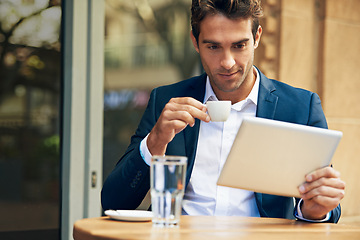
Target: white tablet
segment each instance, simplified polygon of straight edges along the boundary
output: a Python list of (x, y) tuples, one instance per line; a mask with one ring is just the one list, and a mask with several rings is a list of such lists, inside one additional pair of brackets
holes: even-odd
[(219, 177), (217, 184), (219, 185), (249, 190), (251, 191), (284, 196), (299, 197), (298, 186), (302, 184), (305, 180), (305, 175), (315, 170), (329, 165), (342, 136), (342, 132), (338, 131), (307, 126), (254, 117), (246, 117), (243, 120), (230, 152)]

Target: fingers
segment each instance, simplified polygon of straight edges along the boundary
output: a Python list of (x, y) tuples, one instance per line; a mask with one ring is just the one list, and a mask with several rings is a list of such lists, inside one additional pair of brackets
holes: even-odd
[[(334, 180), (330, 180), (324, 183), (329, 185), (323, 185), (316, 183), (312, 185), (311, 184), (304, 187), (305, 191), (301, 194), (301, 198), (305, 200), (312, 199), (319, 196), (329, 197), (335, 199), (340, 200), (344, 197), (345, 193), (344, 194), (345, 184), (340, 180), (336, 181)], [(330, 182), (334, 182), (332, 185), (328, 184)]]
[(193, 98), (189, 97), (181, 97), (179, 98), (174, 98), (170, 99), (169, 103), (175, 103), (183, 105), (190, 105), (195, 107), (201, 110), (206, 111), (206, 106), (204, 104), (197, 100)]
[(303, 184), (299, 189), (301, 193), (305, 193), (322, 186), (326, 186), (338, 189), (343, 189), (345, 188), (345, 184), (341, 179), (337, 178), (327, 178), (323, 177), (313, 182), (308, 182)]
[(189, 97), (185, 97), (181, 98), (172, 98), (165, 106), (154, 128), (159, 133), (163, 133), (163, 135), (168, 135), (160, 139), (166, 139), (167, 144), (174, 136), (176, 134), (183, 130), (187, 125), (194, 126), (196, 118), (206, 122), (210, 122), (210, 118), (206, 111), (206, 106), (197, 100), (193, 98)]
[(303, 212), (306, 212), (308, 216), (322, 216), (333, 209), (338, 205), (345, 194), (345, 183), (340, 178), (340, 173), (332, 168), (330, 167), (326, 167), (317, 170), (305, 176), (306, 182), (299, 187), (299, 191), (304, 202), (303, 207)]
[(317, 204), (321, 206), (326, 206), (326, 208), (324, 208), (324, 213), (326, 213), (337, 207), (339, 203), (339, 200), (336, 198), (325, 196), (320, 195), (313, 197), (311, 201), (312, 201)]
[(183, 121), (191, 126), (193, 126), (195, 122), (195, 118), (197, 118), (201, 120), (202, 121), (209, 122), (210, 118), (206, 112), (206, 106), (200, 102), (192, 98), (186, 97), (184, 98), (175, 98), (171, 99), (164, 109), (164, 115), (165, 113), (169, 114), (167, 119), (172, 120), (177, 119)]
[(306, 175), (305, 178), (307, 182), (311, 182), (321, 178), (323, 177), (332, 178), (338, 178), (340, 177), (340, 173), (331, 167), (324, 167)]
[(344, 191), (345, 187), (345, 183), (340, 179), (340, 173), (332, 168), (330, 167), (326, 167), (317, 170), (305, 176), (306, 182), (299, 187), (299, 191), (302, 195), (303, 199), (309, 199), (315, 196), (320, 195), (324, 195), (334, 197), (338, 194), (342, 195)]

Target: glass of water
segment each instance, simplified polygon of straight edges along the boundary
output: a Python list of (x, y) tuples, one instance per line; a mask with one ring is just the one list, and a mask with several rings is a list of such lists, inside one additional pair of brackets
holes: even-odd
[(185, 179), (187, 162), (187, 157), (181, 156), (153, 156), (151, 162), (151, 167), (150, 171), (151, 175), (151, 197), (153, 217), (152, 221), (154, 226), (163, 227), (170, 227), (177, 226), (179, 223), (181, 212), (181, 205), (184, 194)]

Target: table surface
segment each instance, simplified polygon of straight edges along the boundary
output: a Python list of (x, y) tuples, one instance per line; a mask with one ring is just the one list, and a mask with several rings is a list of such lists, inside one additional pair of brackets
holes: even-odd
[(206, 216), (181, 216), (179, 227), (171, 228), (157, 228), (152, 226), (152, 222), (130, 222), (113, 220), (108, 217), (90, 218), (79, 220), (74, 224), (73, 234), (74, 240), (89, 240), (140, 239), (180, 239), (184, 240), (197, 239), (204, 239), (208, 240), (215, 239), (250, 239), (254, 240), (259, 239), (285, 239), (289, 240), (300, 239), (304, 240), (335, 239), (343, 239), (350, 240), (355, 239), (360, 240), (360, 227), (344, 224), (316, 223), (306, 223), (294, 220), (267, 218), (253, 218), (229, 216), (220, 217)]

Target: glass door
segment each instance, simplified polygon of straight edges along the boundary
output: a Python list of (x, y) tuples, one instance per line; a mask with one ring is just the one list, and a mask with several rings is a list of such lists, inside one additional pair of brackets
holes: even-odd
[(60, 171), (59, 142), (60, 77), (61, 56), (60, 51), (60, 30), (62, 10), (60, 1), (48, 0), (24, 0), (20, 1), (2, 0), (0, 4), (0, 214), (0, 239), (59, 239), (60, 202), (59, 189)]
[(190, 13), (191, 1), (185, 0), (178, 0), (174, 1), (160, 0), (129, 1), (125, 0), (105, 0), (105, 69), (104, 92), (104, 132), (103, 155), (103, 176), (105, 180), (130, 143), (130, 138), (134, 133), (147, 104), (151, 90), (155, 87), (177, 82), (199, 73), (199, 58), (192, 45), (190, 38)]

